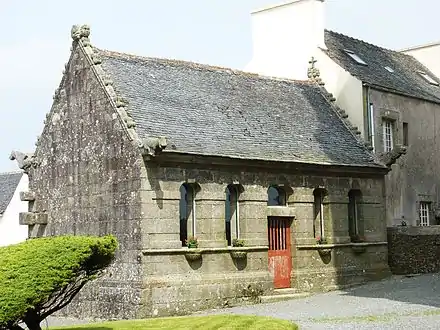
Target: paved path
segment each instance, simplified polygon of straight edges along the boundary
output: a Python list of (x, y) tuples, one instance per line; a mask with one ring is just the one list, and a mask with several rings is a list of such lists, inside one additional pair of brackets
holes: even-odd
[[(300, 330), (346, 330), (350, 329), (363, 330), (398, 330), (419, 329), (423, 330), (440, 329), (440, 274), (419, 275), (411, 278), (396, 276), (386, 280), (372, 283), (356, 288), (315, 295), (311, 297), (269, 304), (263, 304), (202, 312), (197, 314), (248, 314), (274, 317), (291, 320), (300, 325)], [(81, 323), (81, 321), (50, 318), (49, 325), (69, 325)]]
[(315, 295), (311, 297), (275, 303), (240, 307), (206, 312), (202, 314), (227, 314), (231, 313), (238, 314), (247, 314), (276, 317), (293, 321), (300, 325), (300, 330), (355, 329), (365, 330), (376, 329), (386, 330), (395, 329), (440, 329), (440, 274), (422, 275), (409, 278), (397, 276), (383, 281), (371, 283), (357, 288)]

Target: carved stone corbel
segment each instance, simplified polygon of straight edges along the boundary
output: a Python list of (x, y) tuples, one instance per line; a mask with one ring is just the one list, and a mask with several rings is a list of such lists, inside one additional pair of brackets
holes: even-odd
[(396, 145), (391, 151), (386, 153), (381, 156), (381, 160), (384, 162), (387, 167), (391, 167), (391, 165), (395, 164), (398, 159), (407, 152), (407, 147), (402, 145)]
[(18, 164), (18, 167), (23, 170), (26, 174), (28, 173), (30, 168), (33, 167), (35, 168), (38, 164), (33, 154), (27, 154), (17, 151), (12, 151), (9, 158), (11, 160), (16, 160)]
[(152, 157), (154, 157), (160, 154), (167, 146), (167, 138), (162, 136), (163, 137), (148, 137), (142, 140), (142, 145), (141, 147), (143, 156)]

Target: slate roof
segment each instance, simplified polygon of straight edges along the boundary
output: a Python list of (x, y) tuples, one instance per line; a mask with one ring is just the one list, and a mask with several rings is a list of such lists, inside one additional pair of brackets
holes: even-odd
[(319, 87), (307, 82), (296, 82), (269, 78), (233, 70), (180, 61), (141, 57), (95, 49), (101, 58), (104, 71), (111, 76), (117, 94), (129, 102), (128, 110), (136, 123), (137, 134), (142, 138), (148, 136), (167, 136), (168, 146), (165, 152), (178, 152), (246, 159), (253, 159), (309, 163), (366, 166), (382, 166), (375, 163), (372, 156), (347, 128), (336, 114), (332, 104), (324, 98)]
[(23, 174), (22, 172), (7, 172), (5, 173), (0, 173), (0, 214), (4, 213), (8, 205), (11, 200), (21, 178)]
[[(412, 56), (403, 53), (383, 48), (333, 31), (325, 30), (325, 43), (328, 49), (326, 52), (330, 58), (351, 74), (370, 86), (383, 88), (391, 92), (397, 93), (412, 97), (423, 99), (437, 103), (440, 103), (440, 87), (430, 84), (417, 72), (422, 71), (427, 73), (435, 80), (440, 83), (440, 80), (423, 65)], [(344, 50), (349, 50), (354, 52), (368, 64), (366, 65), (359, 64), (349, 56), (348, 56)], [(385, 69), (385, 65), (390, 67), (395, 71), (391, 73)]]

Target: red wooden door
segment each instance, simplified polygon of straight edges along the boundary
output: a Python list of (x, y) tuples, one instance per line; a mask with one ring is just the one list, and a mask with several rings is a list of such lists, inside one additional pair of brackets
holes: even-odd
[(268, 217), (268, 233), (269, 249), (268, 253), (269, 265), (269, 272), (273, 275), (275, 288), (290, 288), (290, 277), (292, 266), (290, 231), (290, 221), (287, 219), (272, 217)]

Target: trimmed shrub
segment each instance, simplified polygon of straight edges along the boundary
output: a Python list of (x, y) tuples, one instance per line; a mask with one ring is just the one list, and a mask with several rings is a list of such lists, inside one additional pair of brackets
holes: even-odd
[(48, 316), (69, 304), (75, 296), (86, 283), (98, 277), (103, 269), (112, 262), (117, 246), (117, 240), (112, 236), (99, 237), (87, 236), (55, 236), (28, 240), (22, 243), (0, 248), (0, 329), (21, 329), (19, 324), (23, 322), (31, 330), (40, 329), (40, 322)]

